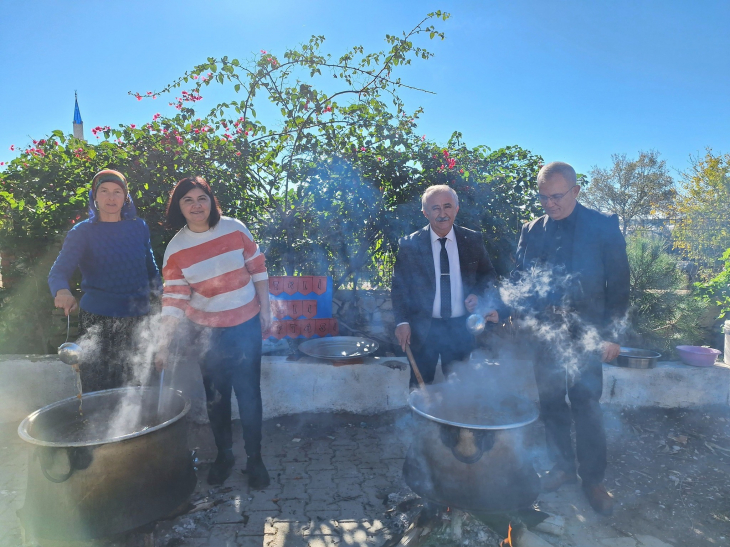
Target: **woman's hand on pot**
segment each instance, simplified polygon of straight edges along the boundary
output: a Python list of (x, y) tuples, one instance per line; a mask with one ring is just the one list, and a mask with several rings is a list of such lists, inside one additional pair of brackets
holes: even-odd
[(75, 298), (68, 289), (60, 289), (56, 294), (54, 301), (54, 305), (56, 308), (60, 308), (64, 310), (65, 315), (68, 316), (72, 312), (78, 309), (78, 304)]

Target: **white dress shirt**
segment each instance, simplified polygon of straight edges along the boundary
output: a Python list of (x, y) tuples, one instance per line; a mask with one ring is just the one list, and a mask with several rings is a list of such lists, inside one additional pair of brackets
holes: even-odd
[[(466, 314), (466, 309), (464, 303), (464, 293), (459, 258), (459, 253), (454, 231), (453, 225), (450, 232), (445, 236), (447, 240), (445, 246), (449, 261), (449, 268), (451, 292), (451, 303), (452, 317), (459, 317)], [(433, 258), (435, 269), (435, 284), (436, 288), (432, 313), (432, 318), (441, 318), (441, 270), (440, 263), (441, 243), (437, 234), (429, 227), (430, 237), (431, 237)]]

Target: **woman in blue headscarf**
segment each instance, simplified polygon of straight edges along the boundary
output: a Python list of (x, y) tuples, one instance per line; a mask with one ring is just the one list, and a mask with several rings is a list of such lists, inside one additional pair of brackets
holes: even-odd
[[(84, 393), (119, 387), (132, 380), (130, 366), (133, 357), (135, 329), (150, 310), (150, 294), (161, 292), (161, 278), (152, 253), (149, 230), (145, 222), (136, 216), (136, 210), (129, 194), (126, 178), (115, 170), (103, 170), (94, 176), (89, 197), (89, 219), (79, 223), (68, 232), (61, 251), (50, 271), (48, 280), (55, 307), (62, 308), (67, 316), (80, 306), (80, 334), (86, 335), (85, 354), (81, 364), (81, 378)], [(78, 268), (81, 272), (81, 288), (84, 293), (78, 304), (70, 290), (70, 279)]]

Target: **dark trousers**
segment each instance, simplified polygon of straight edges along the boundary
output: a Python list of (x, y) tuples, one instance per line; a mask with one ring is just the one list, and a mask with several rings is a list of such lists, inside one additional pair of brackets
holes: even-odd
[(260, 386), (262, 338), (260, 319), (258, 315), (244, 323), (233, 327), (221, 327), (205, 329), (199, 343), (207, 344), (201, 360), (201, 367), (206, 395), (208, 415), (218, 451), (230, 450), (232, 446), (231, 405), (231, 395), (234, 390), (238, 403), (246, 452), (249, 457), (260, 454), (262, 434), (262, 402)]
[[(426, 339), (415, 344), (412, 348), (414, 358), (425, 383), (429, 384), (433, 382), (438, 361), (440, 356), (444, 376), (448, 375), (451, 363), (467, 358), (474, 347), (474, 337), (466, 328), (466, 316), (447, 319), (432, 319), (430, 328)], [(417, 387), (418, 383), (411, 369), (410, 387)]]
[(132, 317), (110, 317), (90, 313), (82, 309), (79, 318), (79, 337), (76, 342), (84, 349), (80, 369), (82, 391), (86, 393), (122, 387), (131, 383), (138, 383), (145, 379), (152, 364), (138, 362), (136, 331), (146, 316)]
[[(599, 402), (602, 392), (602, 365), (598, 356), (590, 355), (575, 374), (568, 374), (568, 381), (566, 390), (566, 370), (558, 357), (548, 350), (540, 352), (536, 359), (535, 373), (540, 399), (541, 417), (545, 426), (548, 448), (555, 459), (558, 468), (568, 473), (576, 473), (576, 454), (578, 463), (577, 471), (585, 485), (593, 485), (602, 483), (607, 463), (606, 454), (606, 438), (601, 407)], [(571, 437), (571, 426), (574, 421), (576, 432), (576, 450), (574, 453)], [(566, 391), (571, 405), (566, 404)]]

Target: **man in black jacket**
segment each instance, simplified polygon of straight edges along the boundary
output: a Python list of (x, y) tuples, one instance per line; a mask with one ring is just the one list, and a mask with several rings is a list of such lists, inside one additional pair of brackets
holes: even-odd
[[(514, 278), (524, 278), (536, 270), (550, 271), (549, 290), (534, 290), (536, 296), (525, 311), (540, 331), (535, 349), (535, 372), (540, 398), (541, 416), (545, 425), (547, 441), (557, 461), (555, 467), (543, 477), (543, 490), (556, 491), (562, 484), (576, 482), (579, 473), (583, 489), (594, 510), (602, 514), (611, 514), (614, 500), (602, 484), (606, 467), (606, 441), (602, 412), (599, 401), (602, 393), (602, 362), (612, 361), (621, 350), (616, 338), (616, 325), (623, 320), (629, 305), (629, 267), (625, 244), (616, 215), (606, 215), (583, 206), (575, 201), (580, 191), (574, 169), (566, 163), (554, 162), (543, 167), (538, 174), (538, 197), (547, 214), (523, 226), (518, 246)], [(577, 470), (571, 439), (572, 421), (576, 427)]]
[[(466, 327), (467, 314), (473, 313), (479, 303), (479, 297), (496, 278), (496, 273), (489, 258), (480, 233), (453, 224), (459, 209), (458, 197), (453, 189), (446, 185), (428, 187), (422, 198), (422, 211), (429, 221), (429, 225), (401, 239), (395, 265), (392, 286), (392, 299), (396, 325), (395, 335), (403, 350), (410, 343), (415, 360), (426, 383), (432, 383), (439, 357), (444, 375), (448, 375), (450, 363), (466, 358), (473, 348), (474, 339)], [(484, 309), (486, 320), (498, 322), (498, 311)], [(416, 386), (416, 377), (411, 370), (410, 387)]]

